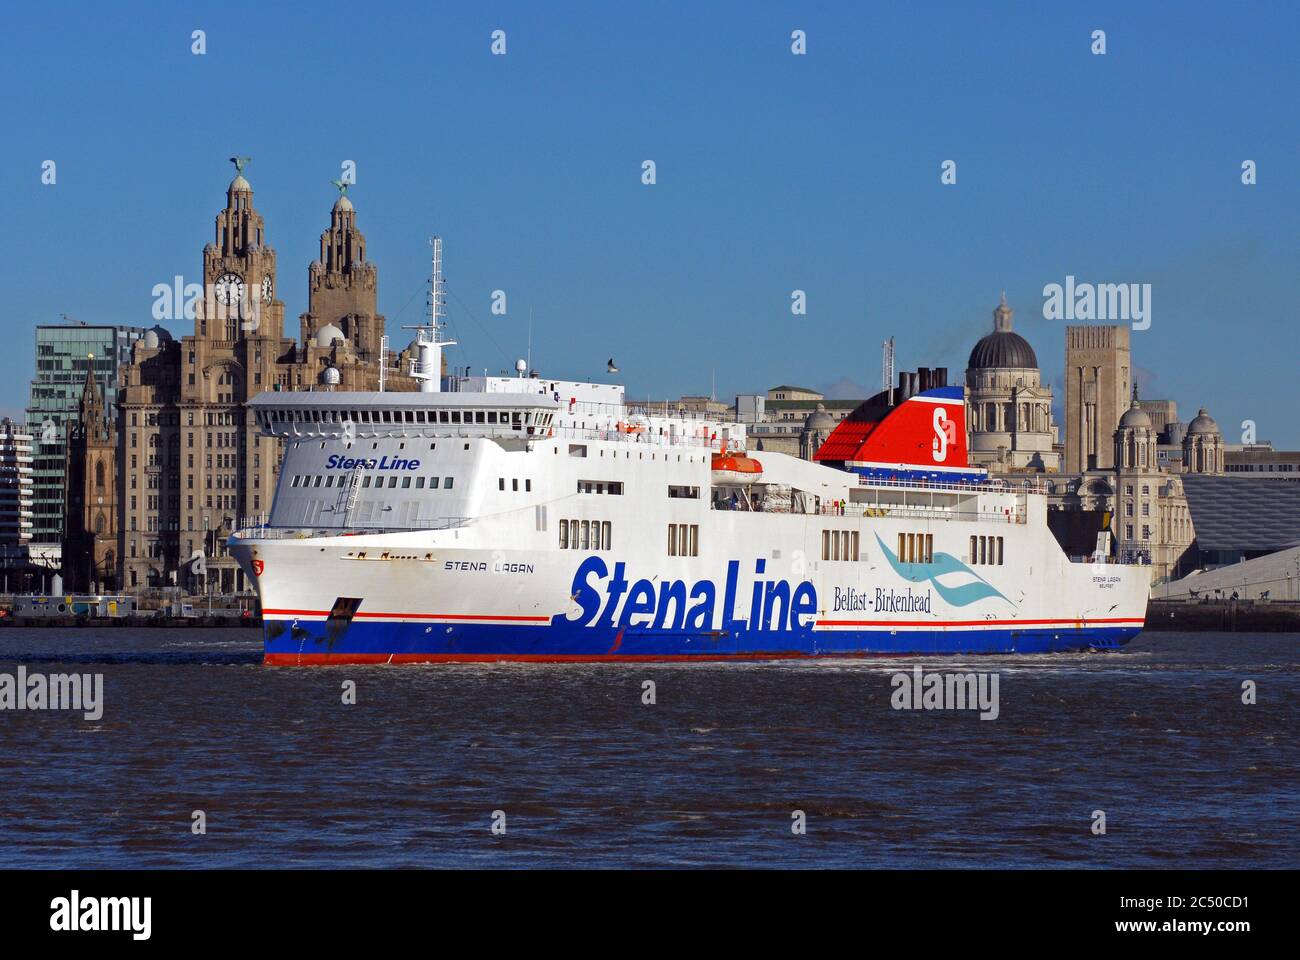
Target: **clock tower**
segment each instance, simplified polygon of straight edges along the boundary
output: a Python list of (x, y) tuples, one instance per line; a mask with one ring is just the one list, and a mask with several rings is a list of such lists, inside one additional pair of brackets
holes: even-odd
[(268, 335), (277, 339), (283, 336), (283, 302), (277, 299), (275, 250), (266, 245), (264, 221), (253, 205), (253, 190), (242, 172), (249, 158), (234, 157), (237, 174), (228, 187), (226, 207), (217, 213), (215, 224), (215, 239), (203, 251), (204, 296), (201, 309), (195, 312), (195, 336), (201, 339), (234, 342), (247, 336)]
[(361, 362), (368, 364), (379, 360), (386, 318), (377, 312), (377, 267), (366, 258), (366, 239), (357, 226), (355, 207), (347, 195), (348, 183), (336, 181), (340, 194), (332, 208), (329, 228), (320, 236), (320, 258), (311, 264), (308, 271), (308, 311), (300, 316), (301, 337), (305, 344), (317, 335), (320, 330), (330, 325), (339, 329)]

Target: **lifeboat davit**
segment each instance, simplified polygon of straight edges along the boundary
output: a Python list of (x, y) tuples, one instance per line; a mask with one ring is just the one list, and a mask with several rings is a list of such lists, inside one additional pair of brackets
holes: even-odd
[(712, 458), (712, 480), (713, 484), (736, 485), (749, 485), (762, 479), (762, 464), (756, 459), (740, 454), (715, 454)]

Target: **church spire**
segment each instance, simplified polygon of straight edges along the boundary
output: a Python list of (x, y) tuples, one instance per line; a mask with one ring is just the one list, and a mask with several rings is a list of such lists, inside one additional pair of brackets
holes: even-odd
[(106, 434), (106, 428), (103, 398), (97, 384), (93, 366), (94, 354), (87, 354), (87, 373), (79, 405), (79, 428), (83, 435), (92, 438), (98, 438)]

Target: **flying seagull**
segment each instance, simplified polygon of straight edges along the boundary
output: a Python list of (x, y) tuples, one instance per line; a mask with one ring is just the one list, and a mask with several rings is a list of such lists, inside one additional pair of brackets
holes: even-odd
[(614, 359), (611, 357), (607, 362), (607, 372), (612, 374), (614, 373), (618, 373), (619, 369), (616, 365)]

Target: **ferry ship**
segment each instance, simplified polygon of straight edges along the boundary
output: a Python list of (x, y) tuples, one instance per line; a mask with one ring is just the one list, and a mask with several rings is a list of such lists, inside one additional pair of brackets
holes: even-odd
[(1047, 526), (1047, 496), (1032, 480), (1008, 485), (967, 462), (964, 390), (941, 381), (871, 398), (835, 427), (812, 461), (749, 448), (743, 423), (698, 413), (629, 403), (621, 385), (518, 376), (441, 376), (442, 341), (436, 317), (417, 334), (416, 392), (266, 392), (250, 402), (260, 431), (283, 442), (284, 457), (270, 514), (234, 533), (229, 548), (260, 594), (266, 663), (277, 665), (505, 661), (621, 661), (1043, 652), (1118, 648), (1143, 627), (1150, 569), (1105, 557), (1068, 558)]

